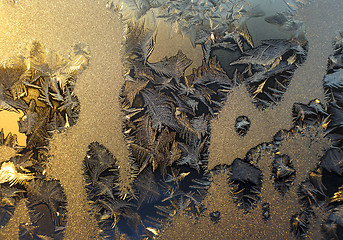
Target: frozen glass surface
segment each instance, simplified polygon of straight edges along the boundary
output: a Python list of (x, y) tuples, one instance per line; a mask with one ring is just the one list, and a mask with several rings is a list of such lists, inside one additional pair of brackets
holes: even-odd
[(2, 0), (0, 4), (0, 62), (0, 170), (0, 239), (330, 239), (343, 239), (342, 101), (343, 79), (343, 4), (340, 0), (312, 1), (288, 0), (281, 1), (213, 0), (84, 0), (80, 1), (60, 0)]

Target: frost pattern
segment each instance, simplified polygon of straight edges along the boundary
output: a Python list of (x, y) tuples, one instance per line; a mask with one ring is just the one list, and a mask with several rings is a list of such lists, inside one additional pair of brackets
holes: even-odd
[(5, 137), (2, 130), (0, 134), (0, 144), (14, 148), (16, 152), (15, 156), (1, 163), (0, 172), (0, 223), (1, 227), (5, 226), (11, 218), (19, 202), (24, 198), (29, 212), (30, 222), (19, 225), (19, 239), (63, 239), (66, 224), (67, 202), (63, 187), (59, 180), (46, 176), (46, 170), (49, 159), (53, 157), (49, 153), (49, 142), (54, 133), (60, 133), (65, 131), (76, 123), (80, 109), (79, 102), (74, 93), (74, 89), (78, 74), (82, 72), (88, 64), (89, 56), (89, 48), (83, 44), (76, 44), (70, 54), (69, 59), (65, 59), (57, 53), (46, 50), (39, 41), (33, 41), (28, 45), (23, 54), (14, 59), (14, 66), (1, 67), (1, 80), (0, 84), (1, 98), (1, 110), (15, 111), (24, 113), (18, 122), (20, 132), (26, 135), (26, 146), (18, 146), (16, 142), (16, 136), (10, 133)]
[[(331, 143), (325, 136), (330, 119), (326, 106), (316, 99), (306, 105), (298, 103), (293, 106), (293, 128), (276, 133), (274, 141), (259, 145), (249, 151), (244, 159), (236, 159), (232, 164), (208, 169), (208, 148), (210, 144), (210, 121), (218, 115), (233, 89), (245, 85), (255, 105), (261, 111), (277, 104), (282, 98), (297, 67), (306, 60), (307, 43), (302, 34), (296, 33), (302, 28), (286, 29), (290, 34), (290, 40), (273, 39), (264, 41), (261, 46), (255, 47), (251, 44), (249, 32), (238, 42), (239, 30), (235, 29), (222, 35), (210, 27), (203, 31), (203, 37), (193, 42), (203, 47), (203, 64), (190, 75), (185, 76), (184, 71), (192, 63), (180, 50), (176, 55), (154, 63), (149, 62), (149, 57), (154, 50), (156, 38), (154, 30), (145, 26), (139, 19), (149, 10), (147, 2), (141, 5), (130, 4), (138, 9), (135, 21), (131, 21), (133, 17), (125, 17), (125, 2), (119, 9), (127, 23), (127, 30), (124, 44), (123, 59), (127, 71), (120, 99), (125, 116), (123, 131), (130, 153), (131, 174), (133, 181), (130, 191), (123, 193), (118, 190), (119, 180), (107, 181), (103, 186), (102, 179), (118, 175), (119, 167), (115, 165), (101, 168), (98, 178), (91, 177), (98, 168), (90, 168), (88, 162), (92, 158), (96, 167), (104, 160), (92, 153), (94, 148), (104, 151), (114, 159), (113, 155), (99, 143), (91, 143), (84, 162), (88, 196), (104, 238), (108, 239), (125, 235), (132, 239), (155, 238), (173, 218), (181, 212), (186, 213), (196, 219), (200, 219), (206, 211), (202, 202), (212, 185), (212, 177), (217, 174), (227, 173), (229, 190), (233, 204), (247, 213), (260, 212), (261, 220), (283, 219), (282, 226), (290, 226), (291, 231), (284, 233), (299, 238), (306, 236), (311, 228), (312, 209), (316, 201), (314, 192), (319, 194), (323, 186), (320, 181), (322, 170), (316, 167)], [(231, 71), (225, 71), (211, 50), (219, 47), (230, 50), (243, 52), (240, 58), (230, 63)], [(274, 211), (286, 197), (290, 207), (298, 206), (282, 215)], [(291, 11), (283, 24), (301, 24), (293, 19)], [(220, 222), (220, 215), (215, 211), (210, 214), (214, 222)], [(164, 17), (169, 21), (179, 23), (183, 18), (173, 20), (173, 14)], [(295, 153), (302, 153), (302, 158), (298, 157)], [(273, 24), (272, 19), (264, 19)], [(177, 5), (173, 11), (177, 13)]]

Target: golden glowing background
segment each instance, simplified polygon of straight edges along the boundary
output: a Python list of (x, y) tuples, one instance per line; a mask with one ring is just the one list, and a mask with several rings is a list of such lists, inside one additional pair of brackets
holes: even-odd
[[(56, 135), (50, 143), (52, 156), (51, 167), (48, 171), (49, 175), (60, 180), (65, 189), (68, 203), (68, 220), (65, 239), (98, 239), (99, 235), (95, 220), (87, 213), (90, 208), (87, 204), (81, 167), (89, 143), (96, 141), (106, 146), (117, 158), (121, 167), (121, 177), (124, 184), (128, 184), (128, 154), (121, 130), (121, 116), (118, 100), (119, 91), (124, 82), (120, 55), (123, 27), (117, 15), (105, 8), (107, 0), (21, 0), (16, 2), (0, 0), (0, 63), (7, 65), (31, 40), (39, 40), (47, 49), (54, 50), (67, 57), (71, 47), (80, 41), (90, 46), (91, 58), (89, 66), (78, 78), (75, 91), (82, 105), (78, 123), (65, 133)], [(291, 122), (290, 112), (292, 104), (296, 101), (305, 103), (314, 98), (323, 98), (321, 82), (325, 73), (327, 58), (331, 51), (331, 38), (337, 29), (343, 29), (342, 22), (343, 5), (341, 0), (321, 1), (316, 2), (299, 14), (306, 24), (310, 48), (307, 61), (296, 73), (288, 92), (285, 96), (286, 102), (281, 103), (282, 109), (268, 111), (257, 115), (248, 103), (241, 109), (242, 102), (232, 99), (223, 109), (220, 118), (213, 123), (209, 164), (210, 168), (221, 163), (229, 164), (235, 157), (242, 157), (248, 149), (264, 141), (270, 141), (275, 132), (269, 129), (270, 124), (263, 119), (278, 122), (277, 129), (290, 127)], [(217, 176), (205, 202), (206, 207), (211, 210), (220, 210), (223, 215), (222, 221), (217, 225), (210, 224), (208, 219), (203, 219), (195, 228), (191, 220), (183, 216), (176, 217), (161, 239), (226, 239), (232, 227), (236, 228), (238, 240), (240, 226), (230, 226), (230, 216), (239, 210), (226, 208), (229, 200), (228, 187), (223, 176)], [(190, 68), (201, 65), (201, 48), (193, 48), (189, 40), (180, 36), (168, 37), (167, 27), (160, 25), (156, 49), (150, 59), (153, 63), (166, 56), (173, 56), (180, 49), (195, 62)], [(29, 221), (23, 201), (14, 215), (6, 227), (0, 230), (0, 239), (18, 239), (18, 223)], [(252, 127), (243, 144), (234, 133), (233, 126), (230, 122), (236, 118), (232, 106), (238, 111), (247, 111), (252, 122)], [(18, 133), (17, 119), (23, 114), (12, 113), (1, 111), (0, 116), (0, 128), (5, 127), (5, 135), (9, 132), (17, 134), (20, 146), (25, 144), (25, 136)], [(248, 233), (265, 237), (271, 233), (263, 229), (256, 230), (255, 225), (245, 222)], [(227, 149), (237, 149), (227, 156)], [(261, 134), (262, 138), (255, 138), (252, 134)], [(241, 88), (236, 94), (246, 94)], [(0, 148), (0, 154), (9, 149)], [(254, 221), (258, 222), (260, 216), (255, 216)], [(256, 121), (268, 123), (259, 125)], [(305, 90), (310, 86), (311, 91)]]
[(19, 133), (19, 129), (17, 121), (18, 121), (20, 117), (24, 115), (21, 111), (21, 113), (10, 112), (6, 111), (1, 111), (0, 114), (0, 128), (4, 128), (4, 134), (5, 136), (10, 132), (17, 135), (18, 139), (18, 144), (22, 146), (26, 145), (25, 144), (26, 138), (25, 134)]

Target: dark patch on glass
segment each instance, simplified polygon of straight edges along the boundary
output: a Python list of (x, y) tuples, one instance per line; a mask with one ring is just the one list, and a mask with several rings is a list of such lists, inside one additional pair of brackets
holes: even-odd
[(256, 206), (256, 203), (260, 200), (259, 193), (261, 192), (262, 180), (262, 172), (257, 168), (250, 164), (239, 159), (236, 159), (231, 166), (231, 170), (229, 173), (229, 178), (230, 192), (238, 208), (245, 210), (243, 211), (248, 211)]
[(210, 219), (214, 224), (218, 223), (221, 218), (221, 214), (220, 211), (215, 211), (211, 213), (210, 214)]
[(138, 239), (146, 237), (152, 238), (156, 232), (160, 231), (163, 225), (170, 221), (175, 214), (181, 211), (193, 216), (199, 216), (204, 210), (201, 204), (202, 197), (198, 194), (196, 194), (191, 190), (195, 189), (200, 193), (206, 191), (210, 185), (209, 179), (204, 177), (204, 171), (201, 176), (197, 171), (184, 167), (178, 169), (174, 168), (167, 168), (164, 173), (157, 169), (154, 172), (151, 165), (142, 170), (139, 175), (135, 178), (131, 186), (132, 192), (123, 195), (120, 191), (119, 186), (119, 169), (116, 158), (101, 144), (94, 142), (89, 145), (89, 149), (84, 160), (84, 174), (86, 185), (88, 199), (95, 210), (94, 215), (98, 221), (102, 236), (106, 239), (115, 235), (115, 229), (111, 227), (115, 224), (119, 228), (120, 232), (124, 233), (132, 239)]
[(244, 69), (241, 73), (243, 74), (245, 83), (254, 103), (259, 109), (263, 110), (275, 104), (281, 100), (289, 85), (294, 72), (300, 64), (304, 62), (307, 54), (307, 41), (302, 42), (283, 40), (264, 40), (260, 46), (244, 52), (242, 56), (236, 60), (230, 63), (230, 66), (237, 66)]
[(306, 234), (309, 229), (310, 222), (309, 219), (309, 214), (307, 211), (303, 211), (299, 213), (292, 216), (290, 223), (291, 223), (291, 232), (296, 236), (294, 237), (302, 239), (300, 238), (306, 237)]
[(270, 209), (270, 204), (268, 203), (263, 203), (262, 206), (262, 218), (263, 220), (267, 220), (270, 219), (270, 214), (271, 216)]
[(272, 175), (274, 179), (274, 186), (280, 193), (284, 195), (293, 184), (296, 173), (295, 169), (289, 156), (285, 155), (276, 155), (273, 162), (272, 163)]
[(251, 122), (249, 118), (245, 116), (240, 116), (236, 119), (235, 124), (235, 131), (241, 136), (245, 136), (250, 128)]

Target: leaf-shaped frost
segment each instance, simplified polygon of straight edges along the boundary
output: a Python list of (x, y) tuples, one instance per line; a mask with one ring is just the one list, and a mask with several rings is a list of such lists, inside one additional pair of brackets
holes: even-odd
[(51, 91), (49, 92), (52, 97), (52, 99), (53, 99), (60, 102), (63, 101), (63, 95), (62, 97), (61, 92), (59, 86), (58, 80), (55, 78), (51, 78), (50, 82), (51, 86), (50, 84), (50, 89)]
[(101, 236), (105, 239), (113, 239), (114, 234), (115, 230), (114, 227), (118, 225), (125, 226), (129, 226), (129, 229), (123, 229), (128, 231), (132, 234), (132, 230), (136, 231), (141, 222), (140, 216), (132, 209), (134, 205), (128, 202), (118, 198), (113, 199), (109, 198), (99, 198), (93, 205), (96, 211), (95, 215), (101, 230)]
[[(76, 70), (83, 70), (86, 66), (90, 57), (90, 49), (88, 45), (84, 43), (79, 43), (74, 45), (70, 53), (71, 59), (74, 59), (70, 65), (70, 66), (73, 65), (79, 68)], [(87, 62), (80, 62), (80, 56), (84, 56), (85, 59), (87, 59)], [(77, 73), (73, 72), (73, 74), (79, 74)], [(75, 67), (74, 69), (76, 69)], [(76, 63), (78, 64), (75, 64)], [(69, 72), (70, 74), (70, 71)]]
[(215, 115), (214, 110), (212, 106), (211, 105), (211, 96), (216, 93), (212, 90), (210, 88), (199, 85), (198, 85), (197, 89), (195, 89), (192, 95), (192, 97), (196, 98), (198, 101), (205, 105), (208, 110), (213, 117)]
[(242, 64), (257, 64), (265, 66), (272, 65), (275, 61), (277, 59), (280, 57), (293, 47), (292, 43), (288, 41), (284, 40), (264, 40), (266, 41), (262, 41), (262, 45), (258, 47), (245, 52), (245, 56), (243, 56), (236, 61), (233, 62), (229, 65)]
[(124, 54), (124, 59), (130, 64), (134, 64), (135, 60), (137, 62), (145, 63), (148, 59), (154, 49), (155, 39), (156, 35), (155, 35), (154, 31), (148, 31), (144, 29), (144, 24), (136, 23), (129, 23), (127, 27), (127, 33), (124, 46), (125, 51)]
[(268, 23), (275, 25), (282, 25), (286, 23), (288, 19), (285, 14), (279, 13), (274, 14), (276, 15), (266, 17), (264, 20)]
[(291, 71), (295, 69), (297, 67), (294, 65), (289, 65), (289, 64), (285, 62), (282, 62), (279, 64), (274, 68), (270, 69), (266, 69), (262, 71), (258, 72), (257, 72), (253, 75), (245, 80), (248, 83), (258, 83), (264, 80), (273, 76), (275, 76), (284, 72)]
[(83, 162), (83, 168), (85, 179), (87, 191), (88, 198), (92, 201), (96, 201), (96, 199), (104, 197), (113, 199), (117, 198), (120, 192), (119, 189), (118, 179), (119, 177), (119, 169), (116, 164), (116, 160), (110, 152), (102, 145), (96, 142), (94, 142), (89, 145), (89, 149)]
[[(73, 85), (75, 82), (75, 77), (79, 74), (84, 70), (85, 70), (88, 65), (90, 57), (90, 50), (88, 45), (81, 43), (79, 43), (74, 46), (70, 54), (70, 58), (69, 62), (64, 65), (57, 70), (55, 74), (56, 75), (65, 76), (61, 79), (68, 80), (69, 80), (69, 84)], [(66, 85), (62, 83), (61, 84), (61, 85), (62, 92), (65, 88), (62, 87), (62, 85)], [(61, 82), (62, 81), (60, 79), (59, 82)]]
[(179, 143), (176, 141), (175, 140), (172, 144), (170, 151), (170, 154), (168, 160), (168, 164), (166, 165), (170, 166), (179, 160), (182, 155), (182, 152), (179, 146)]
[(296, 103), (293, 106), (292, 112), (294, 125), (301, 127), (303, 127), (306, 125), (313, 125), (317, 124), (321, 125), (324, 121), (324, 118), (328, 117), (328, 114), (318, 99), (311, 101), (308, 105)]
[(154, 130), (161, 131), (163, 126), (167, 126), (173, 129), (177, 129), (177, 123), (175, 119), (174, 111), (173, 99), (166, 95), (162, 93), (158, 93), (158, 92), (152, 89), (145, 89), (141, 91), (144, 101), (147, 112), (151, 120), (152, 127)]
[(79, 103), (78, 99), (74, 96), (74, 92), (70, 92), (69, 88), (67, 88), (65, 92), (65, 95), (62, 103), (58, 108), (58, 110), (62, 113), (66, 113), (70, 119), (73, 118), (75, 112), (79, 105)]
[(4, 185), (6, 184), (2, 184), (0, 188), (0, 225), (1, 227), (6, 225), (11, 218), (14, 212), (16, 206), (20, 200), (24, 195), (22, 194), (26, 191), (13, 186), (9, 187)]
[(113, 190), (114, 189), (118, 186), (116, 186), (118, 180), (118, 176), (114, 174), (114, 175), (107, 176), (103, 177), (99, 177), (97, 182), (93, 183), (94, 185), (95, 192), (94, 194), (98, 196), (103, 196), (114, 199), (116, 195), (117, 198), (119, 194), (115, 194)]
[(191, 139), (193, 140), (188, 144), (183, 143), (179, 142), (179, 146), (182, 152), (182, 156), (181, 157), (177, 162), (178, 165), (189, 165), (190, 168), (194, 168), (195, 170), (200, 171), (200, 168), (203, 164), (201, 156), (201, 153), (206, 143), (206, 139), (202, 140), (198, 140), (198, 139), (195, 134)]
[(310, 181), (306, 180), (306, 181), (302, 183), (300, 187), (298, 192), (299, 196), (299, 200), (303, 206), (319, 206), (320, 202), (318, 200), (319, 196), (325, 196), (325, 194), (315, 187)]
[(66, 65), (59, 69), (55, 71), (52, 77), (54, 79), (57, 81), (62, 92), (63, 94), (67, 88), (70, 87), (73, 89), (76, 82), (77, 76), (79, 74), (87, 67), (89, 60), (89, 53), (85, 53), (81, 52), (86, 55), (79, 54), (81, 55), (76, 55), (72, 58), (70, 60)]
[(168, 92), (177, 91), (178, 87), (177, 84), (178, 82), (171, 77), (170, 78), (163, 76), (159, 76), (155, 78), (154, 84), (156, 84), (155, 89), (159, 91), (160, 92), (164, 90), (168, 93)]
[[(227, 93), (233, 86), (233, 82), (228, 77), (214, 57), (207, 64), (203, 63), (203, 65), (197, 69), (193, 69), (193, 73), (186, 77), (187, 83), (190, 86), (185, 86), (181, 91), (182, 94), (187, 94), (197, 101), (197, 103), (201, 103), (207, 107), (209, 112), (213, 115), (220, 110), (223, 104), (227, 97)], [(185, 96), (179, 96), (181, 101)], [(197, 108), (193, 104), (193, 108)]]
[(279, 30), (284, 33), (288, 35), (293, 39), (297, 39), (302, 41), (305, 40), (304, 33), (305, 29), (304, 24), (302, 21), (296, 20), (293, 19), (293, 14), (289, 12), (284, 12), (282, 13), (277, 13), (276, 15), (267, 17), (266, 16), (265, 21), (271, 24), (278, 26)]
[(37, 117), (33, 127), (30, 133), (30, 134), (27, 135), (27, 139), (26, 144), (28, 149), (32, 149), (36, 147), (48, 146), (48, 141), (51, 136), (49, 134), (47, 130), (49, 120), (50, 112), (51, 108), (41, 108), (35, 112), (37, 112)]
[(146, 168), (138, 175), (133, 184), (135, 190), (139, 197), (138, 204), (138, 208), (141, 208), (140, 207), (143, 202), (147, 202), (147, 203), (151, 202), (155, 200), (159, 197), (160, 193), (159, 192), (159, 188), (156, 182), (155, 177), (153, 173), (150, 168)]
[(101, 235), (105, 238), (110, 240), (110, 236), (113, 236), (114, 228), (118, 222), (123, 222), (134, 229), (141, 223), (139, 215), (131, 209), (137, 206), (131, 200), (133, 196), (128, 196), (123, 199), (120, 194), (119, 177), (119, 168), (116, 164), (116, 159), (105, 147), (97, 142), (94, 142), (89, 145), (89, 149), (83, 162), (83, 168), (87, 192), (87, 197), (94, 211), (93, 212), (98, 222), (99, 226), (102, 231)]
[(135, 137), (136, 142), (140, 145), (144, 147), (147, 147), (152, 146), (155, 140), (156, 134), (152, 127), (150, 118), (147, 116), (145, 115), (140, 118), (135, 120), (136, 126), (136, 128), (133, 134)]
[(274, 177), (275, 188), (281, 192), (283, 194), (285, 194), (292, 184), (295, 176), (295, 170), (290, 159), (287, 155), (276, 155), (273, 162), (272, 161), (273, 170), (272, 168), (272, 173)]
[(336, 70), (334, 69), (339, 69), (343, 68), (343, 56), (342, 54), (338, 54), (336, 55), (330, 55), (329, 58), (327, 71), (330, 72)]
[(94, 142), (89, 145), (89, 149), (86, 156), (84, 160), (84, 171), (89, 171), (89, 172), (92, 182), (96, 182), (101, 174), (103, 172), (107, 170), (112, 168), (116, 169), (116, 161), (117, 161), (111, 153), (102, 145), (96, 142)]
[(38, 117), (38, 115), (36, 112), (36, 103), (34, 99), (33, 98), (30, 102), (28, 111), (26, 113), (22, 118), (21, 116), (18, 122), (19, 128), (19, 132), (24, 133), (29, 136), (32, 132), (35, 124)]
[(335, 37), (333, 39), (332, 44), (335, 51), (335, 53), (339, 53), (342, 52), (343, 48), (343, 31), (336, 31), (335, 33)]
[(25, 65), (24, 67), (21, 60), (19, 60), (18, 63), (14, 63), (13, 65), (7, 66), (0, 66), (0, 85), (3, 85), (5, 89), (10, 89), (11, 86), (16, 82), (17, 82), (21, 75), (25, 72), (26, 68)]
[[(66, 198), (63, 187), (58, 180), (51, 179), (51, 180), (36, 179), (29, 182), (26, 186), (28, 198), (28, 207), (31, 211), (31, 220), (41, 228), (47, 223), (43, 221), (51, 222), (54, 227), (51, 232), (52, 237), (58, 229), (62, 227), (64, 229), (66, 222)], [(40, 216), (37, 215), (39, 209), (44, 206), (48, 208), (49, 214), (44, 214)]]
[(147, 167), (151, 164), (153, 172), (159, 167), (161, 168), (162, 174), (165, 174), (166, 167), (171, 165), (175, 160), (176, 154), (177, 156), (177, 151), (173, 143), (175, 138), (176, 132), (169, 132), (168, 128), (164, 128), (154, 143), (146, 148), (135, 144), (130, 144), (130, 146), (134, 160), (134, 162), (131, 167), (135, 175), (139, 174)]
[(152, 1), (144, 0), (110, 0), (107, 5), (109, 8), (113, 8), (118, 11), (119, 9), (122, 16), (123, 20), (128, 21), (126, 20), (131, 20), (133, 19), (138, 20), (147, 13), (147, 12), (151, 7)]
[(234, 201), (237, 205), (238, 208), (248, 211), (254, 208), (257, 202), (260, 198), (261, 189), (262, 183), (262, 172), (257, 168), (250, 164), (239, 159), (236, 159), (231, 166), (231, 170), (229, 173), (229, 178), (230, 192)]
[[(191, 141), (192, 137), (196, 134), (198, 129), (194, 128), (190, 121), (190, 120), (185, 113), (181, 113), (176, 115), (176, 118), (178, 122), (181, 127), (180, 135), (187, 143)], [(192, 121), (194, 119), (193, 117)], [(199, 129), (200, 131), (202, 130), (200, 129)]]
[(213, 85), (218, 85), (219, 88), (226, 90), (230, 90), (232, 87), (232, 82), (228, 77), (226, 73), (222, 68), (219, 63), (215, 58), (211, 58), (211, 59), (208, 64), (202, 64), (202, 66), (197, 69), (194, 69), (192, 75), (187, 77), (189, 81), (193, 82), (194, 85), (199, 85), (211, 87), (209, 86)]
[(60, 112), (56, 111), (57, 112), (54, 112), (53, 116), (48, 125), (47, 130), (51, 135), (56, 131), (57, 132), (61, 132), (65, 128), (66, 122), (64, 118), (62, 116)]
[(157, 73), (161, 75), (164, 75), (168, 77), (172, 77), (176, 80), (179, 81), (179, 79), (183, 76), (186, 69), (192, 64), (192, 60), (188, 59), (184, 53), (180, 50), (179, 50), (176, 56), (173, 56), (169, 58), (167, 57), (156, 63), (149, 63), (149, 66)]
[(195, 100), (186, 95), (182, 94), (177, 95), (172, 92), (171, 93), (172, 95), (175, 100), (176, 107), (180, 112), (184, 112), (190, 114), (190, 115), (194, 115), (196, 110), (198, 106), (198, 102)]
[(207, 135), (209, 132), (209, 122), (204, 115), (201, 116), (192, 118), (191, 120), (191, 124), (196, 133), (197, 133), (198, 139), (200, 139)]
[(48, 52), (46, 50), (39, 41), (33, 41), (27, 46), (26, 51), (24, 57), (28, 58), (30, 61), (36, 65), (40, 64), (41, 63), (46, 62)]
[[(244, 24), (239, 24), (245, 21), (240, 21), (240, 18), (258, 17), (257, 11), (254, 13), (249, 11), (245, 11), (245, 7), (247, 6), (247, 1), (207, 1), (198, 0), (194, 1), (178, 1), (174, 2), (162, 1), (158, 13), (158, 17), (166, 19), (171, 25), (172, 31), (181, 33), (189, 37), (193, 45), (205, 43), (213, 32), (214, 36), (224, 34), (226, 32), (234, 32), (237, 36), (241, 36), (237, 33)], [(210, 41), (214, 40), (214, 37), (210, 40)]]
[(340, 229), (343, 225), (343, 210), (342, 206), (343, 198), (343, 186), (342, 186), (338, 188), (338, 190), (330, 199), (330, 207), (329, 212), (328, 210), (329, 215), (326, 221), (323, 225), (323, 229), (325, 234), (326, 239), (339, 239), (340, 237)]
[(3, 183), (9, 183), (11, 187), (12, 186), (16, 184), (22, 184), (27, 182), (32, 179), (33, 179), (33, 174), (29, 173), (23, 173), (18, 171), (18, 170), (13, 163), (14, 162), (3, 162), (0, 169), (0, 184)]
[(133, 79), (131, 76), (127, 75), (125, 77), (126, 79), (124, 85), (122, 89), (121, 95), (122, 99), (122, 106), (123, 108), (127, 108), (132, 107), (133, 102), (135, 98), (140, 91), (145, 88), (148, 83), (148, 80), (142, 79), (141, 78), (137, 79)]
[[(328, 125), (328, 129), (330, 133), (343, 127), (343, 112), (339, 107), (332, 103), (329, 103), (328, 106), (328, 112), (330, 115), (330, 120), (331, 120)], [(335, 134), (335, 133), (336, 132), (332, 133)]]
[(297, 215), (292, 216), (291, 223), (291, 231), (296, 237), (297, 238), (302, 238), (306, 236), (307, 232), (309, 229), (310, 224), (309, 217), (310, 217), (308, 212), (306, 211), (300, 211), (302, 212), (295, 214)]
[(4, 88), (3, 84), (0, 84), (0, 111), (4, 110), (11, 111), (19, 113), (18, 109), (19, 110), (23, 110), (24, 112), (27, 108), (27, 106), (23, 100), (19, 99), (13, 100), (13, 98), (6, 94), (5, 88)]
[(39, 235), (38, 232), (38, 228), (40, 228), (36, 225), (28, 223), (21, 223), (19, 226), (19, 238), (20, 240), (25, 239), (43, 239), (40, 237), (43, 237), (47, 239), (48, 240), (50, 240), (50, 238), (46, 236)]
[(334, 172), (340, 175), (342, 175), (343, 171), (343, 152), (341, 149), (337, 148), (330, 148), (321, 159), (321, 161), (320, 166), (330, 172)]
[(152, 151), (150, 148), (146, 148), (141, 146), (133, 143), (129, 145), (130, 153), (132, 154), (131, 161), (131, 169), (133, 176), (136, 176), (140, 174), (148, 165), (152, 157)]
[(27, 89), (24, 83), (23, 83), (19, 81), (15, 82), (10, 88), (11, 89), (9, 89), (14, 99), (20, 99), (22, 97), (27, 95)]
[(210, 58), (212, 47), (212, 40), (209, 39), (208, 41), (203, 44), (202, 45), (202, 50), (204, 58), (204, 60), (207, 64), (208, 63)]
[[(253, 49), (254, 47), (253, 41), (248, 28), (246, 24), (244, 24), (235, 29), (236, 32), (239, 33), (240, 37), (241, 36)], [(242, 49), (242, 45), (240, 48)]]
[(343, 69), (340, 69), (330, 74), (325, 75), (323, 82), (324, 82), (324, 87), (329, 88), (342, 88), (343, 86)]
[(154, 144), (153, 154), (153, 158), (151, 159), (153, 168), (153, 172), (159, 166), (161, 167), (163, 175), (164, 173), (165, 175), (165, 168), (171, 163), (167, 160), (169, 160), (169, 156), (171, 155), (170, 149), (172, 145), (173, 141), (174, 143), (176, 133), (174, 132), (169, 132), (168, 128), (164, 128), (163, 130), (157, 139)]
[(334, 105), (339, 107), (337, 108), (342, 108), (343, 106), (343, 96), (340, 91), (339, 89), (336, 91), (332, 91), (328, 92), (327, 97), (328, 102), (330, 102)]
[(236, 118), (235, 125), (235, 131), (241, 136), (245, 136), (250, 128), (250, 126), (251, 122), (249, 118), (245, 116), (240, 116)]
[(53, 106), (51, 102), (50, 97), (49, 91), (50, 85), (51, 83), (49, 78), (42, 78), (41, 81), (41, 86), (39, 90), (40, 92), (40, 97), (39, 95), (38, 100), (46, 103), (49, 107), (53, 108)]

